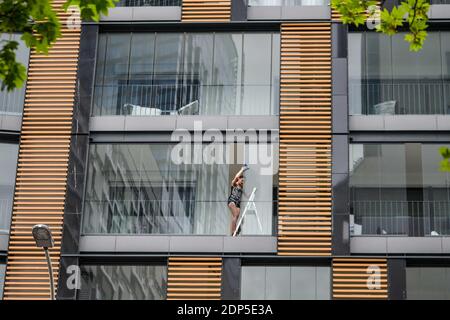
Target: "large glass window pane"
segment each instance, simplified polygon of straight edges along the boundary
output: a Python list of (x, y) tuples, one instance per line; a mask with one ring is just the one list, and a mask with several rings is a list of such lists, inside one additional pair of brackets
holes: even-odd
[(450, 300), (450, 268), (446, 267), (406, 267), (406, 280), (407, 300)]
[[(8, 92), (5, 87), (5, 89), (0, 91), (0, 114), (4, 114), (17, 115), (22, 113), (24, 100), (25, 90), (25, 81), (21, 87)], [(0, 49), (3, 45), (3, 41), (15, 41), (19, 44), (17, 50), (15, 51), (16, 55), (16, 61), (19, 62), (27, 68), (28, 68), (29, 53), (29, 49), (21, 39), (22, 34), (0, 34)], [(0, 82), (0, 88), (1, 86), (1, 80)]]
[[(93, 115), (105, 115), (110, 114), (138, 116), (175, 115), (267, 115), (278, 114), (279, 62), (280, 35), (264, 32), (244, 32), (238, 33), (220, 32), (212, 33), (138, 33), (128, 34), (127, 44), (116, 50), (118, 40), (125, 41), (122, 34), (113, 33), (100, 35), (93, 110)], [(111, 71), (112, 61), (120, 65)], [(112, 55), (109, 50), (117, 51)]]
[[(83, 228), (84, 233), (117, 233), (140, 234), (144, 233), (169, 234), (230, 234), (230, 213), (227, 203), (232, 179), (244, 163), (250, 163), (251, 169), (246, 174), (242, 206), (242, 211), (252, 197), (258, 211), (249, 210), (242, 226), (242, 234), (271, 234), (272, 230), (274, 174), (278, 168), (277, 144), (217, 144), (216, 149), (210, 149), (211, 145), (199, 145), (200, 150), (192, 149), (190, 144), (95, 144), (91, 146)], [(186, 151), (191, 154), (188, 159), (176, 157)], [(204, 155), (202, 160), (195, 158), (194, 154)], [(250, 156), (258, 153), (259, 160)], [(222, 155), (214, 156), (215, 151)]]
[(167, 284), (167, 274), (165, 265), (83, 265), (81, 268), (81, 287), (78, 292), (78, 300), (162, 300), (166, 298)]
[(0, 233), (8, 233), (9, 231), (11, 218), (14, 189), (16, 172), (18, 148), (18, 144), (8, 143), (0, 143)]
[(350, 144), (350, 177), (351, 219), (352, 231), (354, 235), (369, 234), (419, 236), (427, 236), (446, 235), (450, 234), (450, 223), (449, 206), (450, 194), (448, 174), (439, 170), (440, 157), (439, 149), (442, 145), (411, 143), (403, 144)]
[(241, 300), (326, 300), (330, 299), (330, 286), (331, 280), (329, 267), (303, 266), (243, 266), (241, 276)]
[(374, 32), (353, 33), (349, 35), (349, 98), (351, 114), (447, 114), (449, 109), (448, 93), (447, 88), (448, 84), (446, 64), (448, 48), (448, 32), (436, 32), (430, 31), (426, 40), (428, 45), (418, 52), (411, 52), (408, 43), (403, 40), (405, 33), (400, 33), (391, 37)]

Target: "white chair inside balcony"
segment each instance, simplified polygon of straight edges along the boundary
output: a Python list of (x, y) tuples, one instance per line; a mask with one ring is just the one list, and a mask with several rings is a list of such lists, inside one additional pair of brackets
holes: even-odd
[(387, 101), (377, 104), (376, 103), (373, 107), (374, 111), (374, 114), (378, 114), (381, 115), (385, 114), (390, 115), (394, 115), (396, 114), (395, 110), (396, 104), (397, 101), (393, 100), (391, 101)]
[(147, 107), (143, 107), (138, 105), (130, 104), (126, 104), (125, 103), (124, 108), (128, 108), (130, 111), (129, 115), (136, 116), (157, 116), (161, 115), (162, 111), (161, 109), (157, 108)]
[(198, 115), (199, 111), (199, 104), (198, 100), (196, 100), (178, 109), (178, 115)]
[(354, 221), (355, 216), (352, 213), (349, 217), (350, 230), (350, 234), (353, 235), (362, 235), (362, 225), (360, 224), (356, 224)]

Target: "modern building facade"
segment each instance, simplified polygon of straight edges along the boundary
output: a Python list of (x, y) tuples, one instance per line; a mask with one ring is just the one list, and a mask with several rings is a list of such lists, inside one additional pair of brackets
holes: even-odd
[[(125, 0), (98, 22), (64, 23), (75, 18), (59, 9), (64, 0), (53, 1), (63, 23), (62, 35), (47, 57), (21, 47), (18, 56), (29, 67), (26, 87), (0, 96), (0, 293), (4, 299), (50, 299), (47, 265), (42, 250), (35, 247), (30, 227), (41, 222), (51, 227), (56, 244), (51, 250), (58, 299), (321, 299), (450, 299), (450, 175), (439, 170), (439, 148), (450, 145), (450, 1), (432, 1), (429, 34), (422, 52), (411, 53), (401, 33), (391, 38), (374, 32), (369, 25), (359, 28), (343, 25), (325, 0)], [(237, 237), (230, 236), (231, 213), (226, 203), (233, 178), (243, 164), (249, 164), (240, 215), (246, 214)]]

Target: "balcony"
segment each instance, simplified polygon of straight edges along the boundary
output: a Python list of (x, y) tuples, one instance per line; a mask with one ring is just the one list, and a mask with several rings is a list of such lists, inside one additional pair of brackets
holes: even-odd
[(408, 236), (412, 237), (441, 236), (450, 236), (450, 201), (354, 201), (351, 203), (353, 216), (351, 223), (351, 235), (356, 236), (374, 235), (383, 236)]
[[(86, 200), (85, 205), (85, 213), (83, 219), (83, 233), (87, 235), (104, 235), (108, 234), (137, 235), (153, 234), (158, 235), (229, 235), (231, 216), (226, 201), (199, 201), (179, 199), (180, 200), (116, 200), (104, 201)], [(276, 202), (270, 201), (254, 201), (258, 212), (248, 210), (245, 216), (241, 231), (241, 235), (272, 235), (275, 215)], [(243, 214), (247, 201), (243, 200), (241, 206)]]
[[(171, 84), (127, 84), (125, 85), (95, 85), (93, 116), (107, 115), (150, 116), (175, 115), (269, 115), (276, 114), (276, 101), (271, 102), (272, 85), (221, 85)], [(272, 94), (274, 99), (276, 94)]]
[(450, 81), (431, 80), (401, 81), (380, 80), (378, 81), (373, 80), (361, 82), (350, 82), (350, 86), (349, 90), (350, 96), (350, 114), (377, 115), (408, 115), (412, 114), (429, 115), (437, 115), (450, 114)]

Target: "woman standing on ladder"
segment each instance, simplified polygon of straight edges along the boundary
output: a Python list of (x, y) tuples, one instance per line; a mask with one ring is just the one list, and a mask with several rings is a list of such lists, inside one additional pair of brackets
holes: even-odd
[[(232, 216), (231, 227), (231, 236), (233, 236), (239, 218), (240, 212), (240, 207), (244, 184), (244, 178), (243, 173), (250, 168), (246, 165), (244, 165), (235, 176), (231, 184), (231, 188), (230, 195), (228, 199), (228, 206), (230, 210)], [(239, 234), (240, 230), (236, 233)]]

